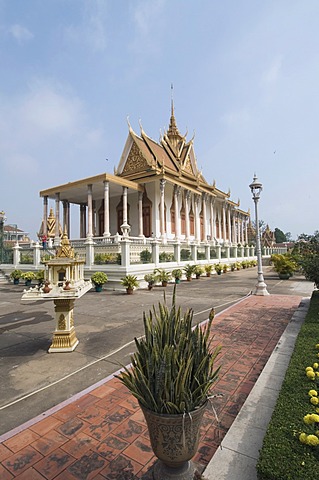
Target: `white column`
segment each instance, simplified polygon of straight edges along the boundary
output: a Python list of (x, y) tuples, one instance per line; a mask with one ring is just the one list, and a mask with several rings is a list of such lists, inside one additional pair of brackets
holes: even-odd
[(190, 208), (189, 210), (190, 191), (187, 190), (185, 193), (185, 218), (186, 236), (186, 241), (189, 241), (190, 239), (190, 223), (189, 214)]
[(232, 243), (236, 243), (236, 219), (235, 212), (233, 212), (232, 223)]
[(195, 240), (198, 244), (200, 241), (200, 227), (199, 208), (199, 197), (197, 194), (195, 197), (195, 236)]
[(210, 209), (211, 233), (211, 239), (213, 242), (216, 237), (216, 224), (214, 208), (215, 199), (213, 198), (210, 203)]
[(174, 188), (174, 199), (175, 219), (175, 239), (180, 239), (180, 229), (181, 231), (180, 224), (180, 218), (179, 199), (181, 187), (175, 185)]
[(166, 180), (161, 178), (160, 183), (160, 231), (162, 239), (164, 239), (166, 235), (165, 234), (165, 188)]
[(80, 238), (85, 238), (86, 236), (86, 206), (85, 204), (81, 204), (80, 207)]
[(109, 181), (104, 181), (104, 227), (104, 231), (103, 235), (104, 237), (108, 237), (110, 236), (109, 209)]
[(44, 196), (43, 199), (43, 235), (45, 235), (47, 237), (48, 232), (47, 229), (48, 209), (48, 196)]
[(88, 228), (87, 237), (92, 238), (93, 236), (93, 203), (92, 188), (92, 184), (89, 184), (88, 187)]
[(204, 238), (203, 239), (206, 244), (207, 240), (207, 212), (206, 203), (207, 195), (205, 192), (202, 196), (202, 200), (203, 218), (203, 234)]
[(56, 246), (60, 245), (59, 224), (60, 226), (60, 195), (61, 194), (57, 193), (55, 195), (55, 218), (56, 222), (55, 227), (55, 232), (54, 245)]
[(130, 228), (128, 224), (127, 207), (127, 201), (128, 187), (123, 186), (122, 204), (123, 206), (123, 225), (122, 223), (121, 228), (123, 235), (124, 236), (126, 237), (130, 235), (129, 234)]
[(230, 206), (228, 206), (228, 213), (227, 211), (228, 219), (228, 237), (230, 243), (232, 240), (232, 234), (231, 221)]
[(223, 229), (222, 234), (224, 242), (226, 239), (226, 216), (225, 207), (225, 203), (224, 201), (222, 208), (222, 217)]
[(144, 237), (143, 230), (143, 192), (139, 191), (138, 194), (138, 215), (139, 233), (139, 237)]
[(68, 203), (65, 199), (63, 202), (63, 234), (66, 231), (68, 231)]
[(245, 225), (244, 227), (245, 233), (244, 232), (245, 241), (248, 245), (248, 229), (247, 222), (247, 218), (245, 218)]

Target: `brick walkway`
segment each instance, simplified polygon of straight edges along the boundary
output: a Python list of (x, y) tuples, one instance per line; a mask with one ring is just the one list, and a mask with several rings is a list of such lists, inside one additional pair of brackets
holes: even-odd
[[(46, 413), (32, 422), (0, 437), (0, 480), (16, 479), (21, 480), (132, 480), (152, 478), (151, 467), (155, 460), (150, 445), (145, 421), (136, 401), (118, 380), (111, 378), (104, 381)], [(215, 317), (213, 324), (214, 343), (224, 346), (217, 362), (222, 366), (218, 382), (216, 382), (213, 393), (223, 395), (212, 400), (219, 419), (219, 426), (212, 409), (207, 409), (201, 431), (201, 439), (198, 452), (194, 458), (198, 471), (202, 472), (212, 457), (243, 404), (301, 300), (300, 296), (273, 295), (265, 297), (249, 297)]]

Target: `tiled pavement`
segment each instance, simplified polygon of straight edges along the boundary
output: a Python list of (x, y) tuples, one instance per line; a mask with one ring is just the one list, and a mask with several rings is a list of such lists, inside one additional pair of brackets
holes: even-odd
[[(0, 480), (9, 480), (13, 478), (20, 480), (111, 480), (118, 479), (123, 480), (148, 479), (152, 478), (152, 465), (155, 460), (150, 445), (145, 421), (136, 401), (119, 381), (113, 378), (108, 378), (24, 425), (0, 437)], [(299, 304), (301, 300), (301, 296), (283, 295), (272, 295), (265, 297), (250, 296), (216, 316), (213, 323), (214, 344), (221, 344), (223, 348), (217, 363), (222, 365), (219, 379), (214, 388), (214, 395), (220, 394), (212, 400), (219, 420), (219, 425), (212, 409), (207, 409), (201, 431), (201, 439), (198, 451), (194, 458), (199, 472), (203, 472), (231, 425)]]

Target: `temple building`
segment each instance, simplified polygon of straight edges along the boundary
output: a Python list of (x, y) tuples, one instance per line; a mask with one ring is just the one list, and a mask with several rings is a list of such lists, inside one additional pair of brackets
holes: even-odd
[[(118, 166), (113, 174), (105, 173), (40, 191), (40, 195), (43, 199), (43, 219), (40, 233), (44, 235), (52, 234), (53, 216), (54, 218), (54, 243), (58, 246), (62, 231), (66, 231), (70, 237), (70, 204), (75, 204), (79, 206), (80, 229), (79, 238), (83, 239), (102, 238), (107, 242), (115, 235), (132, 239), (156, 238), (164, 244), (171, 240), (185, 242), (238, 245), (248, 243), (248, 234), (249, 212), (240, 209), (240, 203), (231, 200), (230, 193), (218, 189), (215, 183), (211, 184), (206, 181), (197, 164), (193, 143), (194, 139), (187, 140), (186, 136), (180, 133), (175, 120), (173, 100), (169, 127), (157, 142), (148, 136), (141, 127), (140, 134), (135, 133), (130, 125), (127, 139)], [(49, 201), (55, 201), (55, 214), (48, 215)], [(63, 207), (62, 217), (60, 211), (61, 203)], [(49, 233), (47, 225), (51, 225)]]

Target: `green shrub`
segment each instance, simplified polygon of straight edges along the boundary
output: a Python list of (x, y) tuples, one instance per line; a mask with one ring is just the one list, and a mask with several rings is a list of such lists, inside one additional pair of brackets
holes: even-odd
[(205, 252), (202, 252), (198, 251), (197, 254), (197, 259), (200, 260), (205, 260), (206, 257)]
[(151, 263), (152, 261), (152, 252), (146, 249), (140, 252), (140, 259), (142, 263)]
[(299, 434), (304, 431), (306, 427), (302, 418), (309, 413), (315, 413), (315, 407), (310, 404), (308, 393), (310, 389), (318, 389), (317, 383), (309, 380), (305, 374), (305, 368), (317, 361), (317, 353), (316, 344), (319, 338), (319, 324), (318, 320), (319, 302), (319, 292), (315, 291), (312, 297), (308, 313), (299, 333), (291, 359), (273, 414), (266, 433), (257, 466), (258, 480), (301, 480), (318, 478), (319, 447), (310, 447), (299, 442)]
[(191, 259), (191, 251), (188, 249), (181, 249), (180, 255), (180, 259), (183, 261), (187, 261)]
[(107, 275), (103, 272), (95, 272), (91, 277), (91, 281), (96, 285), (101, 285), (105, 284), (108, 280), (108, 279)]
[(162, 262), (170, 262), (174, 261), (174, 254), (172, 253), (165, 252), (161, 252), (159, 255), (159, 261)]
[(217, 258), (217, 254), (216, 249), (212, 248), (210, 248), (210, 258), (212, 259)]
[(21, 254), (20, 261), (21, 264), (33, 264), (33, 256), (29, 254)]

